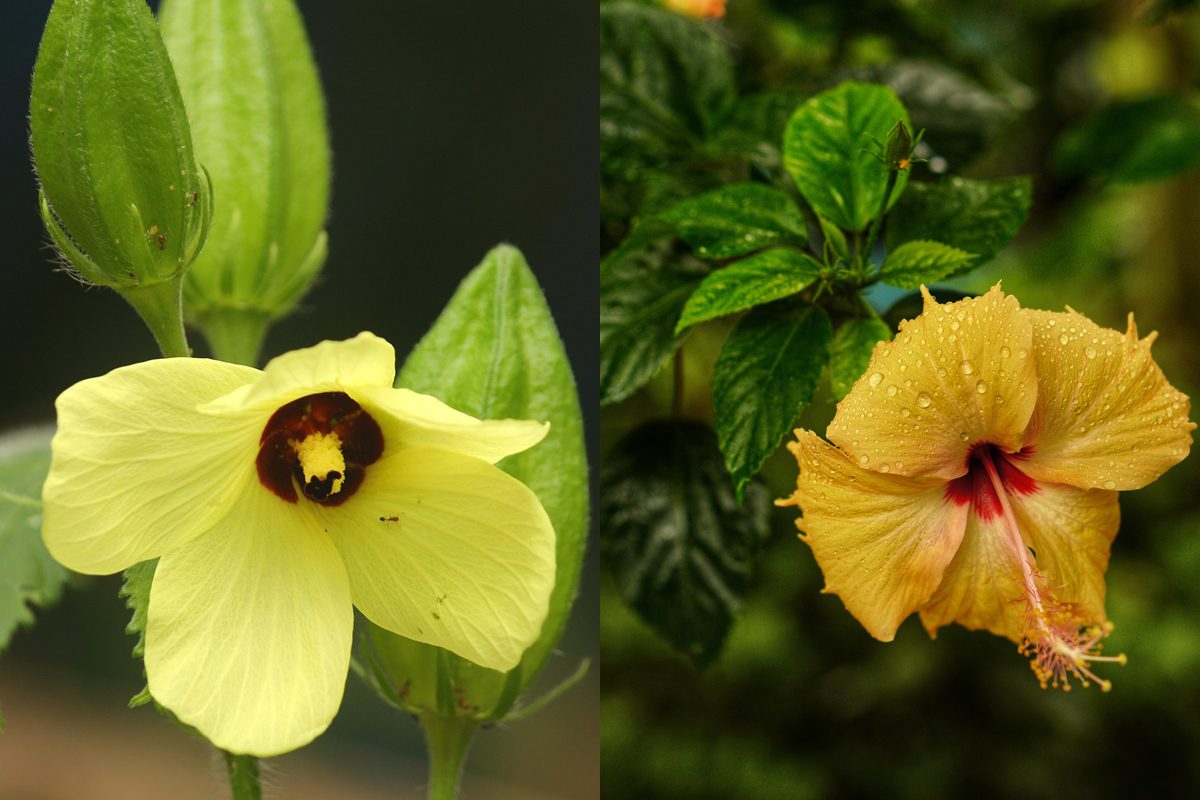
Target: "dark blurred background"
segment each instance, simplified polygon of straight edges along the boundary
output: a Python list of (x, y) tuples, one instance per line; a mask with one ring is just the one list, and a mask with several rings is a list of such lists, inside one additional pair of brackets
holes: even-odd
[[(597, 38), (594, 6), (550, 0), (519, 4), (300, 0), (327, 96), (335, 164), (329, 261), (299, 312), (271, 330), (265, 355), (371, 329), (405, 353), (429, 327), (462, 278), (494, 244), (506, 240), (522, 249), (545, 291), (575, 370), (593, 454), (596, 437), (597, 184)], [(141, 666), (128, 655), (133, 641), (122, 633), (128, 616), (117, 596), (119, 576), (78, 581), (34, 629), (20, 632), (0, 664), (0, 698), (9, 727), (0, 737), (0, 800), (51, 800), (222, 797), (221, 779), (203, 744), (190, 741), (146, 708), (126, 712), (124, 703), (142, 687)], [(25, 0), (4, 5), (0, 51), (0, 228), (6, 252), (0, 283), (0, 341), (8, 342), (0, 393), (0, 431), (52, 420), (54, 397), (71, 383), (157, 354), (151, 337), (117, 294), (80, 286), (54, 269), (38, 215), (27, 141), (28, 82), (50, 0)], [(271, 781), (279, 798), (419, 797), (424, 779), (424, 747), (416, 722), (380, 704), (352, 677), (340, 717), (315, 745), (273, 762)], [(584, 684), (525, 722), (482, 733), (468, 764), (467, 798), (598, 798), (598, 677), (594, 669)], [(569, 674), (583, 657), (597, 656), (597, 563), (590, 553), (579, 599), (560, 651), (543, 674), (542, 689)]]
[[(1195, 454), (1150, 487), (1121, 495), (1123, 519), (1108, 575), (1108, 612), (1116, 627), (1104, 649), (1128, 654), (1129, 666), (1104, 670), (1113, 690), (1043, 691), (1011, 641), (951, 626), (931, 642), (914, 617), (887, 646), (873, 640), (833, 596), (819, 595), (823, 580), (809, 550), (795, 538), (794, 509), (778, 510), (742, 614), (715, 664), (703, 672), (672, 651), (624, 605), (607, 575), (603, 587), (603, 756), (606, 797), (753, 800), (777, 798), (1030, 798), (1197, 797), (1200, 776), (1200, 469)], [(1143, 334), (1158, 329), (1155, 357), (1175, 387), (1200, 398), (1200, 148), (1195, 145), (1200, 21), (1194, 3), (1061, 0), (729, 0), (726, 19), (709, 23), (731, 46), (742, 92), (787, 88), (807, 96), (851, 77), (888, 82), (898, 90), (936, 158), (914, 171), (914, 180), (936, 180), (938, 171), (979, 178), (1032, 174), (1036, 193), (1029, 221), (1016, 242), (992, 264), (950, 286), (979, 293), (998, 280), (1027, 307), (1057, 309), (1068, 303), (1100, 324), (1124, 330), (1126, 312), (1135, 311)], [(636, 420), (671, 414), (671, 376), (661, 374), (645, 392), (604, 413), (605, 449)], [(685, 345), (687, 364), (712, 364), (727, 325), (697, 332)], [(782, 450), (764, 471), (775, 498), (794, 488), (796, 466)], [(835, 408), (826, 388), (799, 422), (823, 432)], [(701, 418), (712, 414), (705, 385), (682, 405)], [(895, 297), (879, 292), (872, 300), (884, 311)]]

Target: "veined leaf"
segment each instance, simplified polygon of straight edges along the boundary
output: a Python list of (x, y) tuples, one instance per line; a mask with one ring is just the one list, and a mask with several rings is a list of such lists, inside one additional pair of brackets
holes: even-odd
[[(847, 82), (807, 100), (792, 116), (784, 137), (784, 163), (805, 198), (815, 211), (846, 230), (861, 231), (877, 216), (883, 203), (889, 169), (874, 156), (882, 157), (881, 146), (898, 119), (909, 125), (907, 111), (890, 88), (878, 85)], [(907, 171), (900, 171), (888, 204), (894, 204), (902, 193), (908, 177)]]
[(747, 488), (744, 505), (739, 506), (723, 466), (712, 428), (699, 423), (684, 421), (654, 421), (633, 430), (614, 448), (604, 463), (601, 478), (600, 522), (603, 560), (612, 573), (626, 603), (672, 645), (702, 665), (710, 663), (718, 653), (749, 586), (755, 555), (768, 530), (769, 494), (757, 482)]
[(503, 716), (544, 665), (563, 630), (576, 593), (587, 535), (588, 506), (586, 457), (579, 401), (572, 372), (552, 317), (534, 275), (519, 251), (507, 245), (492, 250), (480, 265), (467, 276), (434, 325), (408, 357), (397, 378), (397, 385), (436, 396), (460, 411), (485, 419), (515, 418), (550, 421), (551, 429), (545, 440), (529, 450), (506, 458), (498, 465), (536, 492), (552, 522), (556, 533), (556, 582), (540, 638), (527, 650), (519, 667), (508, 673), (487, 670), (439, 648), (409, 640), (367, 623), (376, 667), (387, 670), (393, 686), (408, 685), (407, 701), (427, 709), (442, 708), (437, 699), (444, 680), (460, 691), (449, 712), (487, 718)]
[(600, 115), (601, 163), (604, 171), (634, 177), (637, 170), (677, 158), (698, 148), (728, 111), (735, 95), (732, 65), (724, 43), (704, 24), (658, 7), (636, 3), (604, 3), (600, 10)]
[(695, 324), (790, 296), (804, 290), (817, 279), (821, 265), (808, 255), (784, 248), (766, 250), (735, 262), (708, 275), (687, 301), (676, 327), (677, 333)]
[(1032, 183), (1029, 177), (1021, 177), (993, 180), (976, 180), (955, 177), (931, 184), (911, 184), (888, 218), (886, 244), (890, 251), (905, 242), (933, 239), (976, 255), (971, 261), (947, 277), (963, 273), (987, 263), (1013, 239), (1028, 216), (1032, 199)]
[(776, 244), (791, 244), (802, 246), (808, 241), (805, 221), (795, 204), (786, 194), (761, 184), (742, 183), (727, 186), (678, 203), (657, 215), (674, 226), (680, 237), (690, 245), (698, 256), (708, 259), (731, 258)]
[(601, 266), (600, 287), (600, 400), (604, 405), (624, 399), (650, 380), (681, 343), (683, 335), (675, 333), (675, 326), (686, 302), (708, 271), (703, 264), (692, 259), (667, 260), (661, 251), (644, 250), (605, 261)]
[(906, 242), (888, 253), (879, 272), (880, 280), (901, 288), (914, 289), (923, 284), (929, 284), (956, 273), (972, 262), (974, 255), (938, 241), (923, 240)]
[(830, 319), (821, 308), (782, 301), (755, 309), (744, 317), (725, 342), (715, 367), (713, 378), (713, 399), (719, 443), (739, 500), (751, 478), (770, 454), (776, 450), (802, 409), (813, 397), (821, 372), (829, 360), (829, 348), (832, 335)]
[(838, 329), (833, 338), (831, 351), (830, 372), (831, 387), (836, 398), (840, 399), (849, 393), (854, 384), (867, 369), (873, 349), (878, 342), (890, 339), (892, 335), (891, 329), (880, 319), (873, 317), (846, 320)]
[(52, 428), (33, 428), (0, 435), (0, 653), (4, 650), (18, 626), (29, 626), (35, 621), (30, 606), (45, 608), (57, 602), (69, 573), (50, 556), (41, 539), (41, 488), (49, 468)]

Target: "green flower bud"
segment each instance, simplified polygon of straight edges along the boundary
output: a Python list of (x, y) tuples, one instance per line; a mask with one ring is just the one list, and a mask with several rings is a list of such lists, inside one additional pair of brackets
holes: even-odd
[[(53, 241), (65, 260), (84, 280), (136, 294), (155, 285), (177, 282), (203, 244), (210, 203), (210, 188), (194, 160), (187, 116), (158, 28), (144, 0), (56, 0), (48, 18), (33, 75), (30, 115), (34, 164), (41, 187), (41, 214)], [(174, 310), (178, 317), (178, 295), (175, 291)], [(163, 291), (168, 307), (171, 291)]]
[(189, 113), (198, 157), (205, 165), (220, 196), (206, 248), (188, 273), (184, 291), (186, 315), (204, 331), (220, 357), (249, 363), (254, 360), (268, 321), (288, 313), (309, 287), (326, 257), (325, 225), (331, 182), (330, 156), (322, 91), (302, 20), (292, 0), (163, 0), (159, 19)]
[(910, 167), (912, 153), (914, 146), (912, 136), (908, 128), (902, 120), (898, 120), (888, 134), (885, 145), (884, 160), (888, 167), (893, 170), (906, 170)]

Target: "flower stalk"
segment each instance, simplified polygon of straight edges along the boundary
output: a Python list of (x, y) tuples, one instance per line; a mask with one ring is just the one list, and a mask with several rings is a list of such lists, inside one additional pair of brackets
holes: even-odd
[(427, 796), (428, 800), (456, 800), (466, 758), (479, 725), (478, 721), (461, 718), (445, 717), (432, 713), (421, 716), (421, 723), (426, 737), (430, 763), (429, 783)]
[(258, 760), (252, 756), (238, 755), (223, 750), (233, 800), (262, 800), (262, 793), (260, 781)]

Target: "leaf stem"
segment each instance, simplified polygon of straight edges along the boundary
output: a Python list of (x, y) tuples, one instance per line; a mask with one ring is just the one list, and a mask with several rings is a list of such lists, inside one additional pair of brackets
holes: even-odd
[(223, 751), (233, 800), (262, 800), (262, 792), (260, 782), (258, 761), (254, 756), (239, 755)]
[(480, 722), (471, 719), (446, 717), (435, 714), (427, 714), (420, 719), (426, 736), (430, 760), (430, 774), (427, 800), (456, 800), (466, 757)]
[(190, 357), (190, 352), (183, 326), (182, 305), (182, 287), (183, 275), (181, 274), (161, 282), (144, 286), (117, 290), (134, 307), (154, 336), (163, 357)]
[[(898, 171), (889, 169), (882, 201), (880, 208), (875, 218), (871, 221), (863, 254), (868, 258), (873, 248), (884, 217), (888, 209), (890, 200), (898, 179)], [(868, 263), (865, 256), (862, 261), (864, 266)]]

